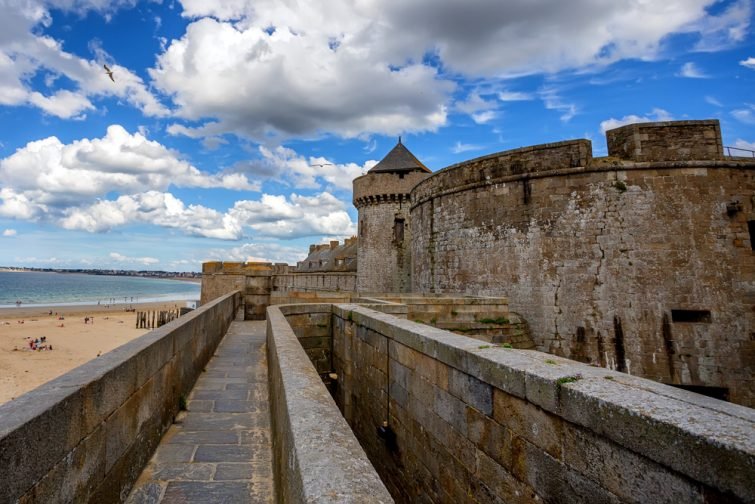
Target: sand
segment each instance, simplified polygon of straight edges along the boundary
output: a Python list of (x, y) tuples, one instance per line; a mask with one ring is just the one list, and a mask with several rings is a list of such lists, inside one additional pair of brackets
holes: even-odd
[[(123, 305), (108, 306), (89, 306), (55, 307), (25, 307), (0, 309), (0, 405), (53, 379), (149, 331), (149, 329), (136, 329), (136, 312), (126, 312)], [(184, 301), (132, 304), (138, 310), (166, 310), (186, 306)], [(29, 338), (33, 339), (46, 336), (46, 344), (52, 346), (53, 350), (32, 351), (29, 347)], [(85, 316), (93, 317), (93, 322), (85, 323)], [(51, 309), (54, 315), (48, 315)]]

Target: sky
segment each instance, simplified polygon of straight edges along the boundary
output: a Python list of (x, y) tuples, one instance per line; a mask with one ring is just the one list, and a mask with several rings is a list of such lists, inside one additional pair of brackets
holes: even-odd
[(755, 151), (755, 38), (752, 25), (755, 0), (259, 0), (0, 0), (0, 221), (0, 266), (201, 271), (202, 261), (265, 261), (294, 263), (306, 256), (309, 244), (356, 235), (357, 214), (351, 202), (351, 183), (389, 152), (399, 139), (433, 171), (464, 160), (518, 147), (578, 138), (591, 139), (595, 156), (606, 155), (605, 130), (632, 122), (701, 119), (719, 119), (725, 145)]

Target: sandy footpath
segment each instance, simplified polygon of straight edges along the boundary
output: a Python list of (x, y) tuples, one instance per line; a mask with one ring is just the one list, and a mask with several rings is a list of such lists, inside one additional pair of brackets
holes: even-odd
[[(148, 329), (136, 329), (136, 313), (125, 311), (126, 305), (95, 306), (0, 308), (0, 405), (56, 377), (149, 331)], [(165, 310), (186, 306), (184, 301), (132, 304), (138, 310)], [(46, 344), (52, 346), (52, 350), (31, 351), (28, 338), (34, 339), (46, 336)], [(85, 323), (85, 316), (93, 317), (93, 322)]]

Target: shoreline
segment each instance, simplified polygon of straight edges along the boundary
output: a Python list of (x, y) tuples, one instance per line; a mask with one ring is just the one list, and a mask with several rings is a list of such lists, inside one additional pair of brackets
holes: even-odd
[[(185, 300), (169, 300), (169, 301), (99, 305), (94, 304), (56, 307), (27, 306), (0, 308), (0, 404), (10, 401), (85, 363), (153, 330), (136, 328), (136, 311), (150, 311), (171, 310), (185, 306)], [(40, 344), (51, 346), (52, 350), (32, 350), (29, 343), (40, 338)], [(132, 306), (135, 311), (127, 311)]]

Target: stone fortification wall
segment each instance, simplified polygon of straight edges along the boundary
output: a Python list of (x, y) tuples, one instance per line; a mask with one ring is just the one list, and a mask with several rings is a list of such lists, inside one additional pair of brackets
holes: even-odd
[(410, 173), (369, 173), (354, 180), (353, 187), (353, 201), (359, 213), (358, 222), (359, 229), (358, 234), (357, 259), (358, 267), (357, 290), (373, 292), (408, 292), (411, 286), (410, 247), (413, 227), (409, 217), (409, 195), (412, 188), (429, 174), (424, 172), (412, 172)]
[(609, 156), (636, 161), (679, 160), (715, 160), (723, 158), (723, 149), (719, 122), (715, 120), (705, 121), (683, 121), (633, 124), (607, 131), (607, 143)]
[(235, 316), (241, 298), (235, 293), (217, 299), (186, 315), (75, 369), (0, 407), (0, 502), (46, 503), (51, 502), (122, 502), (179, 410), (179, 398), (187, 396)]
[[(755, 313), (752, 309), (755, 292), (754, 220), (755, 162), (710, 160), (633, 162), (614, 158), (594, 159), (567, 154), (569, 149), (586, 143), (565, 143), (562, 157), (554, 157), (536, 171), (517, 175), (506, 152), (442, 170), (418, 185), (413, 192), (413, 291), (427, 293), (461, 293), (508, 297), (510, 308), (526, 319), (539, 350), (665, 382), (697, 387), (745, 405), (755, 406)], [(700, 130), (693, 124), (689, 134), (696, 139)], [(707, 120), (701, 127), (703, 137), (710, 131)], [(650, 136), (642, 145), (654, 144), (656, 138)], [(653, 128), (639, 128), (644, 136)], [(551, 155), (562, 151), (548, 148)]]
[[(489, 185), (491, 181), (513, 177), (520, 180), (527, 180), (529, 175), (534, 175), (542, 172), (588, 166), (592, 158), (591, 142), (587, 140), (570, 140), (521, 148), (488, 155), (448, 167), (434, 174), (411, 190), (412, 205), (434, 198), (441, 194), (463, 191), (470, 187)], [(521, 199), (527, 199), (527, 184), (521, 184)]]
[[(479, 341), (353, 305), (333, 306), (334, 364), (338, 379), (336, 401), (396, 502), (682, 502), (753, 501), (755, 474), (755, 416), (752, 410), (606, 369), (601, 369), (535, 351), (481, 345)], [(377, 430), (387, 418), (396, 442), (378, 435)]]
[(274, 291), (283, 293), (295, 291), (302, 292), (313, 292), (317, 291), (326, 292), (341, 292), (345, 293), (356, 292), (357, 273), (353, 272), (331, 272), (329, 273), (298, 273), (276, 274), (272, 280), (272, 287)]
[[(288, 307), (275, 307), (268, 308), (267, 325), (267, 342), (271, 404), (276, 494), (282, 503), (333, 502), (388, 503), (393, 500), (335, 405), (284, 316)], [(324, 309), (329, 312), (327, 304)]]

